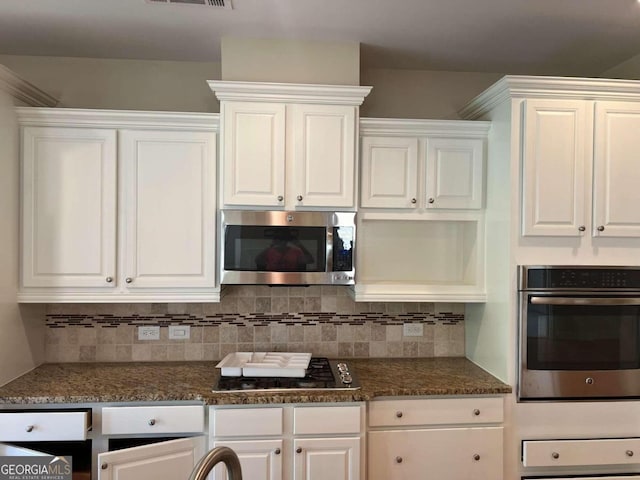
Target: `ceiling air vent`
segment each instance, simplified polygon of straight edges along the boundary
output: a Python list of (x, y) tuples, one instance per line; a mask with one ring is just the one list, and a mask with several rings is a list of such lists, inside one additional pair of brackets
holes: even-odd
[(219, 8), (232, 9), (232, 0), (144, 0), (148, 3), (157, 4), (179, 4), (198, 5), (214, 7)]

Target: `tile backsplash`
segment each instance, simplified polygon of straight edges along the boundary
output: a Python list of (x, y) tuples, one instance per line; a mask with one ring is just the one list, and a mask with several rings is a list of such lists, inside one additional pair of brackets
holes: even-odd
[[(46, 362), (218, 360), (233, 351), (307, 351), (319, 356), (340, 357), (422, 357), (464, 356), (464, 304), (353, 302), (344, 287), (288, 287), (238, 286), (227, 288), (221, 303), (173, 304), (51, 304), (47, 306)], [(137, 329), (141, 325), (160, 325), (160, 340), (138, 340)], [(190, 325), (190, 338), (185, 340), (169, 340), (168, 325)], [(423, 335), (417, 337), (403, 336), (403, 326), (406, 322), (423, 324)]]

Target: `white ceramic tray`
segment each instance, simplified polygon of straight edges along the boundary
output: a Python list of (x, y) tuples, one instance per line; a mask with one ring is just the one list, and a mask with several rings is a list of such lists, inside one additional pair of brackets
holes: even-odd
[(236, 352), (227, 355), (224, 359), (217, 364), (215, 368), (221, 368), (221, 376), (275, 377), (304, 377), (311, 357), (311, 353), (264, 352)]

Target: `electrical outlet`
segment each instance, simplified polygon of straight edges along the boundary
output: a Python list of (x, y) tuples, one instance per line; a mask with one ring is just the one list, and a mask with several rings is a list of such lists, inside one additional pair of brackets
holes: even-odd
[(138, 340), (159, 340), (160, 336), (160, 326), (138, 326)]
[(403, 335), (406, 337), (418, 337), (423, 336), (424, 329), (423, 324), (419, 323), (407, 323), (403, 325)]
[(190, 338), (190, 325), (172, 325), (167, 328), (169, 328), (169, 339), (178, 340), (184, 340)]

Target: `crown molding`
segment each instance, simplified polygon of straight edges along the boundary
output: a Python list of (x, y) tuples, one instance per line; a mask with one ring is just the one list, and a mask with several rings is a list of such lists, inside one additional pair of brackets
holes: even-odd
[(472, 100), (459, 111), (460, 116), (465, 119), (473, 120), (487, 113), (501, 103), (509, 99), (526, 98), (551, 98), (597, 100), (636, 101), (640, 100), (640, 81), (636, 80), (603, 79), (599, 78), (557, 77), (529, 76), (519, 76), (507, 75), (498, 81)]
[(172, 130), (219, 131), (219, 114), (192, 112), (177, 113), (173, 112), (80, 109), (55, 108), (57, 109), (43, 108), (17, 107), (16, 111), (19, 124), (25, 126), (60, 126), (106, 128), (147, 128)]
[(19, 77), (7, 67), (0, 65), (0, 89), (8, 93), (17, 99), (30, 106), (37, 107), (53, 107), (58, 104), (58, 100), (25, 80)]
[(471, 137), (486, 138), (492, 122), (482, 121), (452, 120), (425, 120), (403, 119), (375, 118), (360, 118), (360, 135), (408, 136), (420, 136), (425, 135), (455, 137), (463, 137), (467, 138)]
[(220, 101), (244, 101), (267, 102), (325, 104), (358, 106), (363, 103), (364, 99), (370, 92), (373, 87), (363, 86), (336, 85), (295, 84), (227, 81), (214, 81), (210, 80), (206, 82)]

